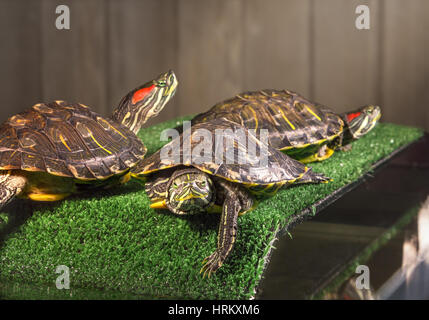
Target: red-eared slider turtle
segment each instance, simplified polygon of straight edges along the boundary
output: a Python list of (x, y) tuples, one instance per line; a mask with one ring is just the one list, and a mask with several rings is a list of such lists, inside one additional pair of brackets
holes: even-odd
[(216, 119), (203, 123), (197, 124), (186, 130), (155, 153), (145, 159), (132, 169), (134, 174), (146, 181), (145, 189), (152, 202), (151, 207), (158, 209), (168, 209), (175, 214), (180, 215), (192, 214), (205, 211), (210, 212), (222, 211), (219, 227), (217, 248), (214, 253), (204, 260), (205, 264), (201, 271), (210, 275), (221, 266), (233, 247), (237, 232), (237, 217), (253, 208), (259, 198), (273, 195), (282, 187), (295, 183), (313, 183), (328, 182), (329, 178), (314, 172), (308, 167), (258, 140), (244, 128), (228, 120), (222, 119)]
[(144, 157), (146, 148), (136, 135), (141, 126), (150, 118), (157, 115), (174, 94), (177, 84), (174, 72), (170, 71), (135, 89), (123, 98), (111, 118), (104, 118), (81, 104), (59, 101), (37, 104), (25, 111), (11, 117), (0, 126), (0, 208), (10, 201), (14, 196), (40, 201), (53, 201), (60, 200), (71, 194), (94, 187), (107, 186), (118, 183), (126, 182), (129, 178), (129, 169)]
[(304, 163), (323, 160), (329, 158), (337, 148), (345, 146), (369, 132), (377, 123), (382, 113), (378, 106), (369, 105), (361, 107), (357, 110), (339, 115), (322, 105), (310, 101), (294, 92), (286, 90), (263, 90), (255, 92), (245, 92), (215, 105), (208, 111), (198, 115), (192, 120), (193, 124), (199, 123), (218, 118), (226, 118), (251, 130), (267, 129), (269, 142), (271, 146), (286, 153), (292, 157)]

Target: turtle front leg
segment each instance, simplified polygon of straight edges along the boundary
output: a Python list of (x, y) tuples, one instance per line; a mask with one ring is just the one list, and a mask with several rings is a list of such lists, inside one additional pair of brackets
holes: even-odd
[(340, 135), (332, 144), (331, 148), (333, 149), (337, 149), (341, 151), (351, 151), (352, 149), (352, 145), (350, 139), (346, 139), (345, 140), (344, 135)]
[(12, 174), (11, 171), (0, 171), (0, 210), (10, 202), (13, 198), (21, 193), (27, 183), (27, 179), (23, 176), (17, 175)]
[(339, 147), (339, 150), (346, 152), (351, 151), (352, 149), (352, 145), (350, 142), (349, 144)]
[(215, 252), (203, 260), (204, 265), (199, 272), (203, 272), (203, 277), (207, 274), (209, 278), (211, 274), (221, 267), (233, 247), (237, 233), (237, 218), (241, 208), (240, 202), (238, 198), (235, 194), (228, 194), (223, 204), (223, 208), (221, 218), (219, 225), (217, 248)]
[(316, 160), (318, 161), (322, 161), (327, 159), (331, 157), (333, 155), (334, 151), (334, 149), (330, 147), (328, 147), (325, 143), (319, 150), (316, 156)]

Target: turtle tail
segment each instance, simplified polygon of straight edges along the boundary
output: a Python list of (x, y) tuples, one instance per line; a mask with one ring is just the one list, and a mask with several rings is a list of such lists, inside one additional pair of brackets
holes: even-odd
[(327, 183), (333, 181), (333, 179), (324, 175), (320, 173), (315, 172), (310, 168), (308, 168), (308, 169), (301, 178), (296, 182), (300, 184), (305, 183)]

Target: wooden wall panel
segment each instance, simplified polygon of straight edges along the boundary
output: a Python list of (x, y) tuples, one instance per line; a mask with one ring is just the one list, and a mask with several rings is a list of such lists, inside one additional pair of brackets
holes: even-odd
[(244, 47), (242, 51), (244, 86), (246, 90), (257, 90), (267, 88), (295, 90), (306, 96), (310, 95), (310, 30), (311, 26), (310, 13), (310, 0), (297, 0), (289, 1), (275, 0), (269, 1), (249, 0), (244, 2), (243, 10), (245, 15), (244, 20)]
[[(329, 106), (334, 110), (340, 112), (350, 111), (363, 105), (380, 103), (378, 93), (380, 89), (379, 58), (380, 23), (379, 19), (380, 1), (370, 1), (354, 0), (350, 1), (334, 0), (313, 1), (314, 9), (314, 34), (313, 38), (314, 44), (314, 68), (312, 73), (314, 93), (313, 100)], [(358, 16), (355, 12), (357, 6), (363, 4), (370, 8), (370, 30), (358, 30), (355, 26), (355, 21)]]
[(24, 1), (11, 0), (0, 0), (0, 40), (1, 44), (0, 57), (0, 123), (4, 121), (9, 117), (14, 114), (32, 106), (42, 98), (40, 68), (39, 64), (41, 47), (39, 26), (40, 20), (40, 3), (34, 2), (25, 2), (25, 10), (23, 9), (24, 5)]
[[(37, 102), (61, 99), (85, 103), (104, 115), (110, 115), (120, 98), (130, 90), (170, 68), (178, 74), (179, 84), (177, 95), (161, 114), (150, 123), (171, 119), (177, 116), (205, 110), (215, 103), (244, 90), (255, 90), (265, 88), (289, 88), (342, 112), (367, 103), (376, 103), (382, 105), (385, 121), (419, 126), (429, 130), (429, 37), (428, 0), (401, 1), (397, 0), (324, 0), (205, 0), (65, 0), (60, 3), (70, 6), (71, 13), (71, 30), (56, 30), (55, 25), (55, 8), (59, 3), (55, 0), (0, 0), (0, 38), (2, 45), (0, 52), (0, 122)], [(367, 4), (371, 11), (371, 30), (355, 29), (356, 5)]]
[(94, 110), (104, 115), (111, 114), (112, 104), (107, 102), (107, 89), (106, 85), (107, 71), (107, 45), (105, 31), (107, 29), (105, 4), (105, 0), (93, 0), (89, 1), (81, 0), (72, 0), (61, 1), (61, 4), (69, 5), (71, 22), (70, 30), (57, 30), (55, 26), (56, 15), (55, 8), (59, 3), (55, 0), (42, 0), (41, 28), (42, 38), (42, 57), (41, 61), (43, 88), (43, 97), (46, 102), (59, 99), (74, 102), (80, 102), (89, 106)]
[[(177, 73), (178, 69), (177, 58), (177, 49), (176, 6), (178, 2), (174, 0), (134, 0), (122, 1), (110, 0), (108, 4), (108, 16), (109, 26), (107, 30), (109, 43), (108, 54), (109, 58), (108, 99), (111, 107), (115, 106), (128, 91), (154, 78), (162, 72), (172, 69)], [(178, 75), (179, 81), (179, 87), (177, 94), (159, 115), (148, 123), (149, 124), (173, 118), (179, 116), (178, 103), (178, 97), (181, 91), (180, 75)]]
[[(421, 46), (418, 59), (418, 64), (419, 76), (416, 95), (418, 98), (418, 103), (417, 111), (419, 119), (416, 123), (422, 127), (429, 133), (429, 63), (428, 59), (429, 55), (429, 20), (427, 17), (429, 10), (429, 2), (425, 0), (419, 0), (421, 7), (418, 13), (417, 20), (422, 22), (417, 26), (417, 31), (419, 35), (419, 46)], [(425, 122), (423, 124), (419, 121)]]
[(384, 41), (382, 74), (383, 78), (382, 96), (385, 109), (384, 120), (387, 121), (429, 128), (428, 117), (428, 90), (429, 86), (428, 76), (429, 72), (428, 65), (428, 45), (429, 41), (427, 15), (429, 11), (429, 5), (427, 1), (414, 0), (406, 2), (395, 0), (385, 1), (384, 16)]
[(178, 97), (180, 114), (197, 113), (207, 109), (215, 103), (231, 96), (242, 90), (243, 86), (242, 73), (242, 14), (243, 0), (209, 0), (205, 1), (195, 0), (179, 1), (178, 14), (178, 60), (179, 65), (178, 74), (180, 83), (178, 89), (180, 93)]

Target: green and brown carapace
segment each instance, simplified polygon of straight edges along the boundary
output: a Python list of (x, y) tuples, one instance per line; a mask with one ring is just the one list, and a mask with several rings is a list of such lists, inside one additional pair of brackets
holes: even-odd
[(350, 147), (350, 142), (359, 138), (371, 130), (377, 123), (381, 116), (380, 107), (371, 105), (364, 106), (354, 111), (339, 115), (323, 105), (309, 101), (297, 93), (287, 90), (274, 90), (268, 89), (259, 91), (241, 93), (232, 98), (216, 104), (208, 111), (198, 115), (192, 120), (192, 124), (201, 123), (212, 119), (225, 118), (254, 131), (258, 136), (258, 130), (264, 129), (268, 131), (269, 144), (273, 147), (304, 163), (324, 160), (330, 157), (336, 149), (346, 146)]
[[(167, 209), (178, 215), (195, 214), (201, 212), (221, 212), (218, 235), (217, 249), (203, 261), (204, 265), (201, 270), (204, 275), (213, 273), (221, 266), (233, 248), (237, 235), (237, 217), (254, 208), (258, 200), (274, 195), (280, 188), (297, 183), (316, 183), (327, 182), (331, 179), (314, 172), (310, 168), (262, 142), (249, 133), (246, 129), (235, 123), (225, 119), (215, 119), (206, 122), (193, 125), (164, 146), (165, 150), (172, 150), (176, 156), (168, 159), (163, 158), (163, 149), (159, 150), (135, 166), (132, 170), (132, 174), (145, 181), (145, 189), (152, 202), (151, 207), (157, 209)], [(201, 130), (210, 133), (211, 140), (205, 141), (204, 145), (208, 148), (213, 160), (202, 160), (194, 155), (199, 153), (201, 142)], [(240, 128), (246, 135), (246, 141), (238, 139), (233, 135)], [(233, 149), (223, 152), (216, 147), (220, 140), (225, 148), (228, 144)], [(258, 161), (254, 155), (261, 155), (261, 150), (265, 150), (266, 162)], [(246, 152), (250, 143), (255, 144), (255, 153)], [(241, 151), (248, 158), (238, 162), (238, 155)], [(190, 150), (184, 146), (185, 139), (189, 139)]]
[(135, 134), (148, 119), (157, 115), (174, 94), (178, 83), (173, 71), (169, 71), (132, 91), (122, 99), (111, 118), (104, 118), (84, 105), (62, 101), (37, 104), (25, 111), (11, 117), (0, 126), (0, 209), (16, 196), (39, 201), (53, 201), (60, 200), (71, 194), (95, 187), (103, 187), (126, 182), (130, 176), (129, 170), (143, 158), (146, 152), (145, 146)]

